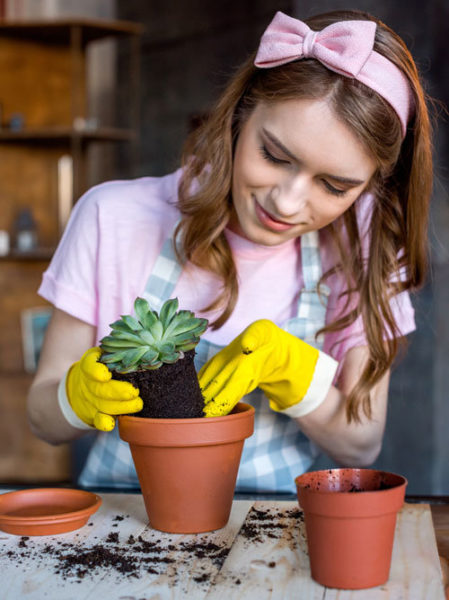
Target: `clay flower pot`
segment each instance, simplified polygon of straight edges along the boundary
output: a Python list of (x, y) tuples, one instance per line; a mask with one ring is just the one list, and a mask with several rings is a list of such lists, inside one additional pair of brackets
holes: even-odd
[(119, 432), (122, 440), (129, 442), (150, 523), (153, 528), (169, 533), (197, 533), (215, 530), (225, 526), (230, 515), (239, 464), (245, 438), (252, 435), (254, 428), (254, 407), (240, 402), (229, 415), (213, 418), (156, 419), (127, 416), (119, 416)]
[(312, 578), (324, 586), (343, 589), (360, 589), (372, 587), (385, 583), (389, 575), (397, 513), (403, 505), (407, 480), (400, 475), (371, 469), (343, 468), (305, 473), (295, 479), (299, 503), (304, 512)]

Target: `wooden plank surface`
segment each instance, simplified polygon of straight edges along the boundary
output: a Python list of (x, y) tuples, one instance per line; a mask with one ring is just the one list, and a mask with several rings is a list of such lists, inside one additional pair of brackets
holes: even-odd
[(438, 552), (440, 559), (444, 585), (446, 586), (446, 598), (449, 600), (449, 505), (433, 505), (431, 508), (433, 523), (436, 534), (437, 546)]
[(77, 531), (57, 536), (45, 536), (26, 539), (0, 532), (1, 600), (76, 600), (104, 598), (110, 600), (146, 600), (186, 598), (196, 600), (255, 598), (259, 600), (298, 598), (302, 600), (400, 600), (444, 600), (444, 591), (429, 505), (406, 505), (399, 514), (390, 577), (386, 584), (369, 590), (341, 591), (324, 588), (311, 579), (307, 552), (304, 523), (296, 502), (267, 502), (235, 501), (228, 525), (221, 530), (207, 534), (189, 535), (164, 534), (149, 528), (141, 495), (102, 494), (103, 504), (86, 526)]
[[(206, 600), (217, 600), (226, 596), (227, 600), (243, 598), (259, 600), (289, 598), (337, 600), (404, 600), (444, 600), (442, 578), (429, 505), (406, 505), (398, 515), (390, 576), (386, 584), (375, 588), (355, 591), (325, 589), (310, 578), (304, 523), (297, 519), (282, 519), (281, 514), (286, 515), (297, 507), (297, 503), (273, 502), (255, 502), (254, 509), (263, 515), (274, 514), (274, 522), (285, 523), (286, 527), (278, 539), (262, 534), (260, 543), (250, 543), (239, 534)], [(237, 579), (243, 583), (237, 587), (228, 584)], [(246, 522), (251, 519), (251, 511)], [(257, 523), (257, 518), (251, 521)]]
[[(69, 444), (53, 446), (39, 439), (31, 433), (28, 421), (26, 407), (26, 398), (32, 379), (32, 375), (0, 372), (0, 481), (7, 483), (11, 486), (28, 482), (33, 485), (38, 481), (47, 483), (54, 482), (69, 481), (71, 472)], [(0, 313), (4, 303), (0, 299)], [(3, 349), (0, 347), (0, 364)], [(2, 330), (1, 320), (0, 316), (0, 330)]]
[(297, 502), (254, 502), (248, 514), (244, 527), (235, 541), (230, 552), (206, 598), (210, 600), (218, 600), (224, 598), (228, 600), (252, 599), (259, 600), (271, 599), (298, 598), (302, 600), (324, 600), (326, 589), (311, 579), (306, 543), (304, 523)]

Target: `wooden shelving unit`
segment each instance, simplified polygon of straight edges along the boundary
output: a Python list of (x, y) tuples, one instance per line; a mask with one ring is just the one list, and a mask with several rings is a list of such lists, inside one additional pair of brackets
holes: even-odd
[(136, 138), (136, 132), (131, 129), (123, 129), (111, 127), (101, 127), (90, 130), (82, 131), (61, 127), (56, 127), (52, 128), (32, 129), (26, 129), (19, 131), (10, 131), (0, 130), (0, 143), (40, 143), (51, 144), (53, 143), (67, 145), (75, 138), (85, 143), (96, 141), (134, 141)]
[(40, 247), (27, 252), (21, 252), (16, 250), (12, 250), (6, 255), (0, 256), (0, 261), (50, 261), (56, 248), (53, 247), (49, 248)]
[[(13, 234), (13, 224), (19, 209), (31, 208), (38, 230), (39, 246), (31, 252), (19, 252), (14, 249), (14, 236), (10, 253), (0, 257), (0, 326), (2, 333), (0, 344), (0, 412), (9, 416), (0, 423), (0, 482), (18, 482), (67, 480), (70, 474), (69, 447), (53, 448), (38, 440), (28, 431), (25, 414), (26, 393), (32, 378), (24, 369), (21, 315), (25, 309), (42, 307), (47, 304), (36, 293), (45, 270), (61, 235), (59, 164), (61, 157), (69, 157), (71, 162), (70, 198), (74, 203), (87, 188), (88, 152), (92, 144), (128, 143), (131, 155), (136, 153), (139, 127), (140, 38), (142, 31), (141, 25), (123, 21), (108, 21), (84, 19), (67, 19), (55, 21), (0, 22), (0, 75), (2, 82), (0, 93), (0, 228)], [(97, 119), (93, 125), (87, 110), (88, 50), (96, 41), (114, 38), (128, 45), (127, 55), (129, 59), (128, 81), (121, 83), (129, 93), (128, 123), (123, 127)], [(18, 114), (23, 118), (23, 127), (16, 129), (8, 127), (12, 116)]]

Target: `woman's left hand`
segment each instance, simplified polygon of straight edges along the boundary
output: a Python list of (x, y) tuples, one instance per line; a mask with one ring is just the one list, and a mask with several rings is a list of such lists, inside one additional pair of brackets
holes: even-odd
[[(293, 335), (283, 330), (268, 320), (258, 320), (250, 325), (228, 345), (208, 361), (199, 372), (199, 381), (205, 401), (204, 413), (206, 417), (222, 416), (228, 414), (242, 397), (259, 387), (264, 391), (270, 402), (272, 410), (284, 412), (294, 417), (313, 410), (324, 398), (332, 382), (337, 366), (336, 361)], [(305, 408), (298, 406), (306, 401)]]

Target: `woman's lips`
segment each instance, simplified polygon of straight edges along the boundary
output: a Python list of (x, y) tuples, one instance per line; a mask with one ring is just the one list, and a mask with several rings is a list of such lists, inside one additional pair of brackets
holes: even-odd
[(280, 221), (276, 219), (265, 210), (260, 205), (254, 197), (255, 211), (258, 218), (262, 225), (274, 231), (286, 231), (293, 228), (296, 224), (291, 224)]

